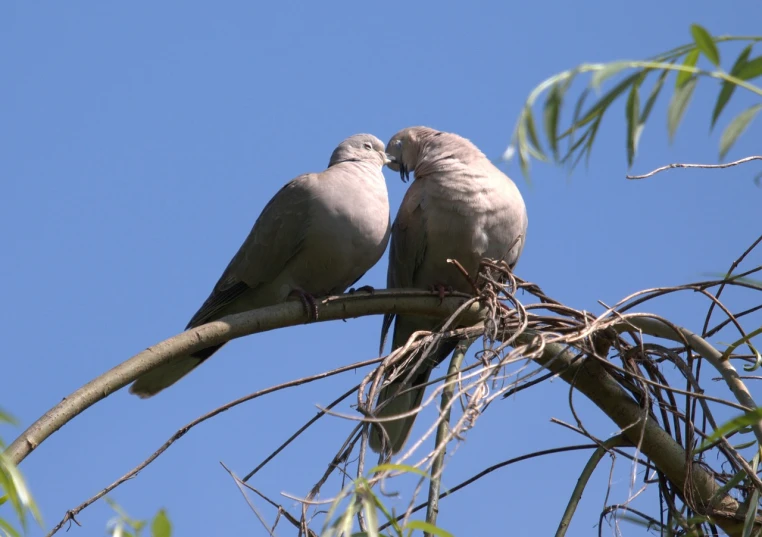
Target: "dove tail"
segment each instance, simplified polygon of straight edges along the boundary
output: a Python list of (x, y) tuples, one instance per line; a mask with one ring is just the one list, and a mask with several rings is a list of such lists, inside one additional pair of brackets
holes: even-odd
[(203, 349), (192, 355), (180, 357), (173, 359), (169, 362), (151, 371), (138, 378), (130, 387), (129, 392), (143, 399), (148, 398), (156, 394), (175, 383), (189, 373), (223, 346), (219, 345), (205, 349)]
[[(388, 402), (385, 406), (377, 411), (376, 417), (384, 418), (407, 413), (421, 405), (425, 389), (425, 385), (428, 381), (432, 368), (424, 364), (421, 371), (415, 377), (409, 389), (405, 384), (405, 374), (382, 389), (378, 398), (377, 405)], [(389, 451), (394, 455), (400, 451), (409, 438), (417, 413), (397, 420), (380, 422), (372, 424), (370, 434), (369, 443), (372, 450), (378, 453)]]

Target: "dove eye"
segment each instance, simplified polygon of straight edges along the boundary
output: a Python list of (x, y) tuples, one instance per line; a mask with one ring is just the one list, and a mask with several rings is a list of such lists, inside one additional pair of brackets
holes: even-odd
[(368, 150), (372, 150), (373, 148), (371, 143), (369, 142), (365, 142), (363, 145), (364, 149)]

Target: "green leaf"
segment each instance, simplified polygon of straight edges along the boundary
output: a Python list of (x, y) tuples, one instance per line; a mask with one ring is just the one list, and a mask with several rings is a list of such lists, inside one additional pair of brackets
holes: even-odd
[(410, 529), (412, 530), (417, 529), (429, 534), (438, 536), (443, 537), (453, 537), (452, 534), (432, 524), (422, 521), (411, 521), (406, 525), (406, 529)]
[(737, 450), (746, 449), (756, 444), (756, 440), (752, 440), (752, 441), (742, 443), (737, 445), (733, 445), (732, 447)]
[(379, 525), (378, 517), (372, 492), (371, 493), (368, 489), (363, 495), (362, 501), (368, 537), (379, 537), (378, 529)]
[(719, 52), (713, 39), (707, 30), (698, 24), (691, 24), (691, 33), (698, 48), (715, 66), (719, 66), (720, 62)]
[(721, 135), (720, 144), (720, 159), (723, 159), (728, 152), (732, 147), (738, 138), (746, 129), (762, 107), (761, 103), (748, 108), (744, 111), (737, 115), (725, 129)]
[[(757, 508), (751, 509), (748, 509), (745, 517), (742, 537), (750, 537), (754, 527)], [(748, 506), (757, 506), (759, 501), (759, 489), (755, 488), (749, 500)], [(751, 464), (751, 468), (755, 473), (758, 467), (760, 454), (758, 449)]]
[(746, 413), (736, 417), (725, 423), (709, 435), (696, 450), (696, 453), (703, 451), (709, 446), (724, 436), (737, 431), (744, 427), (758, 423), (762, 418), (762, 407), (759, 407)]
[(558, 84), (554, 84), (553, 88), (549, 92), (544, 106), (543, 113), (544, 127), (547, 138), (555, 159), (558, 160), (558, 123), (560, 114), (561, 100), (561, 95)]
[(643, 126), (645, 124), (650, 114), (658, 96), (669, 73), (669, 70), (663, 70), (652, 88), (648, 98), (641, 114), (640, 122)]
[(628, 67), (631, 62), (625, 61), (619, 61), (607, 64), (600, 69), (594, 72), (591, 78), (590, 87), (597, 91), (598, 91), (603, 82), (609, 78), (617, 74)]
[(520, 168), (522, 173), (525, 177), (529, 177), (529, 164), (527, 156), (527, 150), (519, 144), (517, 148), (517, 152)]
[[(736, 84), (728, 81), (725, 81), (722, 86), (712, 114), (711, 128), (714, 128), (717, 120), (736, 88)], [(731, 75), (737, 77), (740, 70), (746, 63), (752, 49), (752, 45), (749, 45), (744, 48), (737, 58), (730, 72)]]
[(151, 533), (152, 537), (171, 537), (171, 524), (166, 514), (165, 509), (161, 509), (152, 520), (151, 525)]
[(739, 484), (747, 475), (745, 471), (742, 470), (737, 473), (726, 483), (723, 486), (716, 490), (712, 497), (712, 500), (724, 497), (728, 492)]
[(336, 533), (332, 530), (327, 533), (328, 529), (337, 527), (340, 519), (336, 519), (332, 524), (331, 521), (340, 504), (344, 499), (349, 497), (351, 502), (353, 499), (353, 495), (350, 491), (350, 485), (341, 490), (341, 491), (335, 498), (326, 514), (324, 524), (321, 532), (321, 536), (333, 535)]
[(586, 161), (585, 163), (586, 167), (589, 166), (589, 160), (591, 156), (592, 148), (593, 143), (598, 130), (604, 116), (600, 115), (591, 126), (590, 129), (591, 134), (588, 138), (584, 149), (584, 153), (586, 153)]
[(759, 56), (747, 62), (741, 67), (736, 75), (739, 78), (743, 80), (749, 80), (757, 77), (762, 75), (762, 56)]
[[(574, 144), (574, 137), (576, 130), (576, 125), (579, 121), (582, 110), (587, 97), (590, 92), (590, 88), (585, 88), (581, 93), (575, 105), (569, 135), (567, 154), (568, 156), (568, 151), (572, 151), (570, 149)], [(565, 155), (564, 159), (567, 157)]]
[(627, 126), (627, 133), (626, 142), (628, 167), (632, 167), (637, 148), (640, 130), (640, 111), (639, 82), (632, 85), (626, 104), (625, 111)]
[(573, 154), (579, 147), (583, 145), (591, 133), (592, 127), (588, 127), (588, 128), (579, 139), (574, 142), (568, 150), (566, 155), (561, 159), (560, 164), (565, 165)]
[(530, 155), (541, 161), (546, 161), (547, 159), (544, 155), (535, 148), (534, 145), (527, 140), (528, 134), (531, 138), (531, 132), (528, 133), (529, 127), (525, 122), (521, 122), (518, 127), (516, 134), (517, 148), (521, 154)]
[[(761, 334), (762, 334), (762, 326), (729, 345), (725, 352), (723, 354), (721, 358), (723, 361), (728, 360), (733, 352), (742, 344), (746, 344), (751, 352), (755, 357), (755, 363), (751, 368), (745, 364), (743, 368), (747, 371), (752, 371), (760, 367), (762, 363), (762, 355), (751, 343), (751, 339)], [(734, 280), (740, 281), (743, 278), (738, 278)]]
[(678, 127), (687, 108), (697, 83), (697, 77), (692, 77), (684, 84), (676, 89), (670, 101), (668, 109), (668, 130), (670, 142), (672, 141)]
[(526, 131), (529, 137), (529, 141), (541, 155), (543, 160), (545, 159), (545, 155), (541, 152), (541, 145), (537, 136), (535, 123), (531, 107), (525, 107), (524, 112), (524, 120), (526, 127)]
[(387, 521), (391, 526), (398, 534), (403, 532), (401, 528), (393, 513), (389, 511), (376, 495), (372, 495), (372, 498), (378, 510), (380, 510), (384, 515)]
[(24, 504), (19, 492), (14, 478), (12, 472), (12, 467), (6, 459), (0, 456), (0, 488), (5, 491), (11, 506), (15, 514), (21, 523), (24, 530), (26, 530), (26, 522), (25, 517)]
[[(687, 54), (685, 59), (682, 66), (694, 68), (696, 64), (699, 56), (699, 49), (693, 49)], [(689, 71), (678, 71), (676, 82), (676, 89), (682, 87), (694, 74)]]
[(7, 533), (10, 537), (20, 537), (20, 534), (7, 522), (1, 518), (0, 519), (0, 529), (1, 529)]
[[(582, 119), (578, 121), (574, 128), (578, 128), (592, 121), (603, 114), (610, 104), (617, 98), (634, 82), (642, 75), (642, 71), (638, 71), (623, 80), (602, 97), (587, 111)], [(558, 138), (562, 138), (570, 133), (572, 129), (569, 129)]]
[(422, 470), (413, 466), (401, 464), (394, 464), (390, 463), (378, 465), (368, 471), (372, 474), (388, 471), (394, 471), (407, 472), (415, 474), (428, 479), (430, 477), (429, 474)]
[(6, 423), (10, 425), (18, 425), (18, 423), (16, 419), (9, 414), (6, 413), (1, 410), (0, 411), (0, 423)]

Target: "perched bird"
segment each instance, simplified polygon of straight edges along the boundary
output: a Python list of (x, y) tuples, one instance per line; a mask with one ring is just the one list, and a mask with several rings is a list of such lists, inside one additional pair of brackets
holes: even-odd
[[(208, 298), (188, 323), (186, 329), (194, 328), (227, 315), (279, 303), (294, 295), (311, 302), (313, 298), (342, 292), (362, 277), (382, 256), (389, 240), (390, 220), (388, 194), (382, 169), (389, 161), (383, 142), (370, 134), (357, 134), (342, 141), (333, 152), (326, 171), (298, 176), (281, 188), (265, 207), (242, 245), (227, 267)], [(144, 398), (152, 396), (176, 382), (216, 352), (223, 345), (217, 345), (188, 356), (176, 358), (138, 378), (131, 386), (130, 392)]]
[[(451, 289), (457, 291), (472, 292), (467, 280), (447, 259), (456, 259), (472, 276), (477, 273), (480, 261), (485, 257), (505, 261), (511, 268), (515, 266), (523, 249), (528, 221), (524, 201), (516, 185), (492, 163), (472, 142), (458, 135), (420, 126), (402, 129), (390, 139), (386, 150), (393, 162), (388, 165), (407, 182), (411, 171), (415, 177), (405, 195), (393, 225), (387, 279), (389, 288)], [(387, 405), (377, 410), (376, 417), (386, 417), (406, 413), (420, 406), (432, 368), (441, 362), (454, 349), (456, 342), (441, 342), (407, 382), (404, 373), (381, 390), (376, 405), (391, 400)], [(374, 423), (371, 428), (370, 445), (375, 452), (399, 452), (407, 440), (415, 419), (414, 415), (396, 420)], [(393, 349), (402, 346), (414, 332), (421, 330), (433, 331), (442, 323), (428, 318), (408, 315), (397, 315), (391, 344)], [(387, 332), (393, 320), (393, 315), (386, 315), (381, 340), (382, 351)]]

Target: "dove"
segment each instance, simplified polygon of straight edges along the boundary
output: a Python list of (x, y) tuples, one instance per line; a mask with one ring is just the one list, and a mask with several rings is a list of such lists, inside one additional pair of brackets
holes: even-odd
[[(514, 182), (497, 168), (472, 142), (458, 135), (419, 126), (404, 129), (395, 134), (387, 144), (386, 151), (392, 160), (388, 167), (400, 173), (403, 182), (407, 182), (412, 171), (414, 178), (404, 197), (392, 227), (387, 282), (389, 288), (416, 288), (473, 292), (467, 280), (447, 259), (455, 259), (474, 277), (484, 257), (505, 261), (513, 270), (524, 247), (528, 220), (524, 200)], [(457, 342), (440, 342), (411, 375), (404, 371), (381, 388), (376, 404), (375, 417), (384, 418), (411, 412), (419, 407), (431, 372), (454, 348)], [(396, 420), (374, 422), (371, 427), (370, 446), (374, 451), (395, 454), (401, 450), (410, 435), (416, 413)], [(386, 335), (393, 321), (392, 350), (402, 347), (414, 332), (421, 330), (432, 331), (442, 325), (441, 321), (409, 315), (385, 315), (380, 343), (382, 354)]]
[[(281, 188), (264, 208), (244, 242), (230, 262), (209, 296), (187, 325), (186, 330), (215, 320), (227, 315), (280, 303), (294, 295), (313, 306), (315, 298), (343, 292), (359, 280), (383, 255), (389, 240), (391, 223), (387, 189), (382, 169), (389, 161), (383, 142), (371, 134), (357, 134), (342, 141), (333, 152), (326, 171), (300, 175)], [(178, 357), (139, 377), (130, 388), (130, 392), (142, 398), (150, 397), (173, 384), (204, 362), (223, 345), (217, 345), (188, 356)]]

